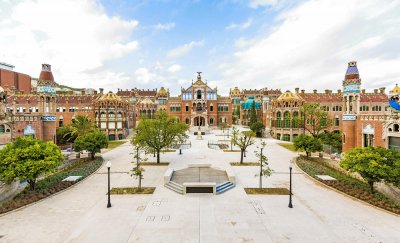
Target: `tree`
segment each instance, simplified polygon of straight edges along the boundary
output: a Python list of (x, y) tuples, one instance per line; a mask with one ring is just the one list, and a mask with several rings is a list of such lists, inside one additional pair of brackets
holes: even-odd
[(267, 143), (263, 142), (261, 144), (260, 151), (259, 153), (257, 149), (255, 152), (256, 157), (258, 157), (260, 162), (260, 167), (259, 178), (260, 176), (259, 183), (259, 187), (261, 190), (262, 186), (262, 177), (270, 177), (273, 171), (269, 166), (268, 161), (268, 159), (263, 152), (264, 147), (265, 149), (266, 144)]
[(93, 131), (84, 135), (78, 136), (78, 137), (74, 142), (74, 149), (76, 152), (80, 152), (84, 150), (90, 152), (92, 160), (93, 159), (94, 159), (96, 153), (100, 153), (102, 148), (107, 148), (108, 146), (108, 140), (106, 135), (99, 131)]
[(162, 149), (166, 147), (183, 143), (187, 137), (186, 132), (188, 130), (188, 126), (180, 122), (175, 122), (171, 119), (168, 116), (165, 111), (161, 111), (156, 113), (155, 119), (151, 120), (145, 120), (141, 121), (136, 129), (137, 133), (133, 140), (135, 144), (138, 144), (151, 150), (154, 150), (157, 155), (157, 163), (160, 163), (160, 153)]
[(233, 127), (232, 130), (231, 138), (230, 141), (230, 145), (232, 151), (233, 149), (234, 140), (233, 138), (237, 137), (239, 134), (239, 129), (235, 127)]
[(250, 129), (254, 132), (255, 132), (256, 136), (258, 137), (262, 137), (263, 132), (265, 128), (262, 122), (256, 121), (258, 122), (253, 123), (250, 125)]
[(250, 111), (250, 119), (249, 123), (251, 123), (248, 125), (251, 125), (257, 122), (258, 120), (256, 109), (255, 101), (253, 99), (253, 101)]
[(147, 158), (145, 157), (141, 157), (142, 152), (144, 148), (138, 144), (137, 145), (133, 139), (132, 139), (131, 143), (132, 143), (134, 151), (134, 159), (137, 160), (133, 162), (135, 165), (131, 171), (132, 172), (131, 176), (134, 176), (137, 180), (138, 178), (138, 190), (141, 191), (141, 182), (143, 178), (143, 172), (145, 171), (141, 165), (141, 162), (146, 161), (147, 161)]
[(224, 134), (225, 129), (229, 127), (229, 125), (225, 122), (221, 122), (223, 123), (219, 123), (221, 124), (219, 125), (221, 129), (223, 132)]
[(319, 139), (309, 135), (301, 134), (295, 138), (293, 143), (296, 150), (302, 150), (306, 152), (307, 159), (309, 157), (312, 152), (322, 151), (322, 144), (320, 140)]
[(55, 171), (64, 159), (60, 149), (56, 145), (51, 142), (45, 142), (41, 140), (25, 137), (17, 137), (15, 142), (5, 145), (7, 146), (0, 151), (0, 178), (7, 183), (9, 183), (16, 179), (27, 180), (30, 190), (34, 190), (37, 179), (40, 176), (44, 176)]
[(255, 143), (254, 137), (257, 135), (252, 131), (243, 131), (234, 136), (232, 136), (232, 140), (233, 144), (238, 146), (240, 148), (241, 152), (241, 157), (240, 161), (241, 165), (243, 162), (243, 158), (245, 150), (246, 152), (247, 147)]
[(340, 153), (342, 150), (342, 134), (339, 132), (325, 132), (327, 133), (322, 133), (318, 136), (323, 144), (331, 146), (335, 151)]
[(340, 161), (340, 166), (347, 170), (351, 172), (357, 172), (366, 180), (370, 187), (371, 192), (374, 193), (374, 183), (382, 180), (386, 180), (388, 182), (399, 182), (400, 172), (400, 152), (393, 150), (380, 147), (364, 147), (362, 148), (358, 147), (346, 152), (344, 159)]
[(72, 124), (71, 128), (70, 133), (65, 134), (65, 136), (76, 137), (84, 135), (95, 130), (96, 128), (94, 123), (88, 116), (82, 115), (77, 115), (73, 121)]
[(331, 125), (331, 121), (328, 117), (328, 112), (323, 109), (320, 105), (319, 103), (306, 103), (300, 107), (300, 113), (301, 115), (293, 122), (300, 124), (304, 129), (304, 131), (308, 131), (313, 137), (317, 137), (324, 129), (328, 129)]
[(58, 128), (56, 132), (56, 136), (57, 144), (66, 144), (74, 141), (77, 137), (77, 135), (72, 127), (73, 126), (62, 126)]

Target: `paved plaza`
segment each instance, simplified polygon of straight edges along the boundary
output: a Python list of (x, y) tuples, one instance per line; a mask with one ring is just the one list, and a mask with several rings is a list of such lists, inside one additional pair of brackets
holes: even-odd
[[(259, 168), (253, 166), (231, 167), (229, 163), (239, 161), (240, 153), (209, 149), (206, 141), (222, 139), (219, 129), (212, 134), (203, 136), (203, 140), (197, 140), (195, 136), (190, 137), (192, 147), (179, 156), (179, 151), (161, 154), (161, 162), (171, 162), (169, 166), (177, 170), (187, 168), (187, 164), (200, 163), (207, 163), (216, 168), (230, 168), (235, 173), (237, 182), (236, 187), (220, 195), (206, 194), (193, 194), (181, 195), (163, 186), (163, 175), (168, 166), (145, 166), (143, 185), (157, 187), (153, 195), (111, 195), (112, 208), (106, 208), (107, 175), (105, 165), (95, 174), (77, 185), (61, 193), (18, 211), (0, 217), (0, 242), (163, 242), (211, 242), (367, 242), (400, 242), (400, 218), (351, 199), (318, 184), (311, 180), (294, 168), (293, 183), (294, 196), (293, 201), (294, 208), (288, 208), (288, 196), (268, 195), (248, 195), (244, 192), (243, 187), (258, 187), (258, 180), (255, 176)], [(267, 146), (265, 150), (274, 173), (271, 177), (263, 180), (263, 185), (269, 187), (289, 187), (288, 162), (297, 155), (277, 145), (275, 140), (267, 139)], [(111, 187), (128, 187), (137, 186), (137, 182), (128, 173), (132, 166), (132, 146), (128, 143), (103, 154), (104, 159), (112, 161)], [(257, 144), (249, 148), (245, 161), (252, 162), (257, 161), (253, 152), (256, 148)], [(150, 161), (156, 160), (151, 154)]]

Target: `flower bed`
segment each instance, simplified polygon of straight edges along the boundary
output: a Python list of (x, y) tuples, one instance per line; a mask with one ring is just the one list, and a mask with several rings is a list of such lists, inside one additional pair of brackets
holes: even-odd
[[(307, 159), (303, 157), (299, 157), (297, 160), (297, 165), (305, 172), (309, 175), (328, 186), (332, 187), (342, 192), (366, 202), (370, 204), (384, 209), (400, 215), (400, 203), (388, 198), (382, 194), (378, 192), (372, 194), (369, 189), (369, 185), (359, 180), (355, 179), (329, 167), (321, 163), (315, 158), (311, 158)], [(315, 176), (317, 175), (328, 175), (336, 179), (336, 181), (325, 181)]]
[(229, 145), (225, 144), (218, 144), (218, 146), (219, 148), (224, 150), (229, 148)]
[(161, 163), (153, 162), (142, 162), (141, 161), (140, 166), (168, 166), (169, 164), (169, 162), (159, 162)]
[(102, 157), (98, 157), (93, 160), (86, 158), (82, 159), (75, 163), (65, 168), (61, 171), (51, 175), (37, 182), (34, 191), (26, 189), (19, 194), (11, 200), (4, 202), (0, 207), (0, 214), (16, 209), (35, 202), (47, 197), (53, 194), (63, 190), (69, 187), (78, 182), (79, 181), (71, 182), (67, 182), (61, 181), (69, 176), (83, 176), (79, 179), (81, 180), (85, 178), (94, 172), (102, 165), (103, 161)]

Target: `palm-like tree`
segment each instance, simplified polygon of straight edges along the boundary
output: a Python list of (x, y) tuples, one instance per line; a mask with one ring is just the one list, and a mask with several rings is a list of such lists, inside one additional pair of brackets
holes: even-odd
[(96, 129), (94, 122), (87, 116), (83, 115), (77, 115), (73, 121), (72, 124), (70, 131), (63, 136), (77, 137), (88, 133)]

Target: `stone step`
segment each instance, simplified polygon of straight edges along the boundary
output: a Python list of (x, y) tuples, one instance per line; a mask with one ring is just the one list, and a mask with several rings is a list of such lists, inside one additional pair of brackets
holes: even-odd
[(227, 181), (221, 184), (216, 186), (216, 190), (217, 189), (221, 187), (223, 187), (229, 184), (233, 184), (229, 181)]
[(176, 187), (183, 189), (183, 186), (182, 185), (177, 183), (173, 181), (169, 181), (168, 184), (170, 184)]
[(235, 187), (235, 185), (233, 184), (228, 185), (230, 186), (225, 187), (222, 189), (217, 190), (217, 194), (220, 194)]
[(163, 185), (169, 189), (174, 191), (180, 194), (183, 194), (183, 189), (175, 186), (171, 184), (167, 183), (168, 184)]

